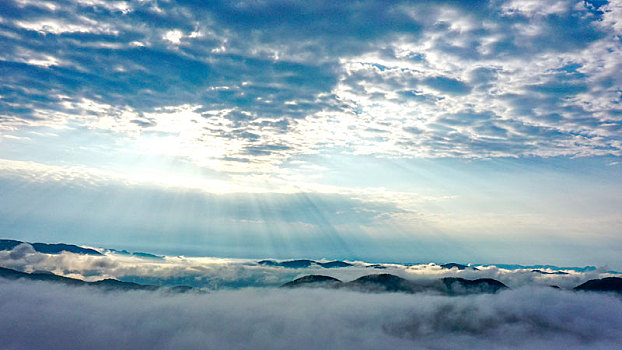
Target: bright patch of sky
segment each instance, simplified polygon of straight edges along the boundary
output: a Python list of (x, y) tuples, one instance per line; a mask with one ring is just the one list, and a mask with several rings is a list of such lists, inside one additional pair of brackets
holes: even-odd
[(619, 263), (622, 198), (620, 160), (622, 153), (622, 26), (622, 4), (618, 1), (558, 1), (430, 2), (218, 1), (207, 4), (178, 2), (36, 1), (19, 0), (0, 3), (0, 216), (0, 229), (11, 238), (91, 244), (124, 244), (223, 256), (327, 256), (392, 260), (451, 259), (503, 262), (547, 263), (540, 258), (572, 265), (580, 255), (606, 265)]

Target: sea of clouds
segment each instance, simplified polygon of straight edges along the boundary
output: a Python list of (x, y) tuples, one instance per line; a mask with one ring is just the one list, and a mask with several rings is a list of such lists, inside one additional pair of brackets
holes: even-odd
[[(619, 275), (608, 271), (605, 267), (589, 270), (564, 269), (565, 274), (545, 274), (533, 272), (531, 268), (506, 269), (495, 266), (477, 266), (477, 270), (444, 269), (435, 263), (425, 263), (408, 265), (394, 264), (374, 264), (358, 261), (351, 261), (352, 266), (344, 268), (324, 268), (317, 265), (296, 269), (259, 265), (257, 260), (216, 258), (206, 257), (162, 256), (158, 258), (148, 258), (97, 248), (104, 254), (100, 256), (76, 254), (68, 252), (57, 254), (46, 254), (35, 251), (30, 244), (24, 243), (9, 251), (0, 251), (0, 266), (26, 272), (41, 271), (48, 271), (58, 275), (90, 281), (95, 281), (106, 278), (113, 278), (129, 282), (169, 286), (184, 285), (210, 290), (252, 287), (275, 287), (299, 277), (312, 274), (326, 275), (345, 281), (350, 281), (365, 275), (377, 273), (389, 273), (411, 280), (427, 280), (448, 277), (460, 277), (469, 279), (484, 278), (492, 278), (502, 282), (511, 288), (526, 286), (558, 286), (565, 289), (570, 289), (588, 280)], [(544, 268), (540, 271), (552, 273), (556, 271)], [(377, 270), (374, 266), (383, 267)]]
[(231, 349), (584, 349), (616, 349), (622, 342), (622, 301), (619, 297), (607, 294), (575, 292), (542, 287), (525, 287), (504, 291), (498, 294), (452, 297), (417, 294), (413, 295), (394, 293), (372, 294), (341, 290), (308, 289), (250, 288), (199, 293), (176, 294), (163, 292), (105, 292), (91, 287), (75, 287), (31, 281), (11, 281), (0, 279), (0, 349)]
[[(190, 285), (198, 288), (183, 294), (166, 291), (107, 291), (91, 287), (77, 287), (38, 281), (0, 279), (0, 349), (32, 349), (373, 349), (614, 349), (622, 343), (622, 300), (619, 295), (570, 291), (572, 287), (590, 279), (616, 275), (603, 268), (585, 271), (565, 269), (566, 275), (536, 273), (529, 268), (505, 269), (494, 266), (478, 266), (478, 270), (444, 269), (434, 263), (414, 265), (383, 264), (380, 270), (365, 262), (353, 262), (351, 267), (328, 269), (317, 266), (299, 269), (258, 265), (257, 261), (214, 258), (169, 257), (149, 258), (100, 249), (101, 256), (68, 253), (48, 254), (36, 252), (30, 244), (22, 244), (9, 251), (0, 251), (0, 266), (28, 272), (50, 271), (56, 274), (93, 281), (108, 278), (162, 285)], [(347, 281), (372, 273), (389, 273), (413, 280), (427, 280), (450, 276), (469, 278), (496, 278), (512, 288), (501, 293), (452, 297), (431, 294), (367, 293), (338, 289), (284, 289), (275, 287), (294, 278), (310, 274), (328, 275)]]

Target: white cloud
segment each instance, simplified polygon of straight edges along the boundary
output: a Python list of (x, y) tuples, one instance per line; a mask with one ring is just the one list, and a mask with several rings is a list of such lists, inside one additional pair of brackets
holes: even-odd
[(101, 24), (83, 17), (83, 23), (78, 24), (65, 22), (65, 21), (53, 19), (46, 19), (38, 21), (16, 21), (15, 23), (17, 27), (39, 32), (43, 34), (57, 34), (55, 35), (66, 33), (84, 33), (107, 34), (118, 34), (118, 31), (114, 29), (108, 24)]
[(534, 0), (513, 0), (504, 3), (501, 7), (502, 10), (506, 15), (521, 14), (528, 16), (544, 16), (556, 14), (562, 14), (571, 10), (573, 3), (569, 1), (551, 1), (545, 2)]
[[(297, 269), (257, 265), (258, 260), (164, 256), (163, 259), (154, 259), (109, 252), (99, 249), (106, 254), (102, 256), (84, 255), (65, 252), (60, 254), (45, 254), (36, 252), (27, 244), (23, 244), (10, 251), (0, 251), (0, 266), (26, 271), (50, 271), (59, 275), (93, 281), (105, 278), (114, 278), (146, 284), (169, 285), (190, 285), (194, 287), (212, 289), (228, 288), (278, 286), (299, 277), (312, 274), (327, 275), (345, 281), (350, 281), (365, 275), (377, 273), (390, 273), (411, 280), (428, 280), (446, 277), (460, 277), (469, 279), (492, 278), (500, 281), (512, 288), (555, 285), (569, 290), (587, 280), (615, 275), (607, 272), (605, 268), (583, 271), (569, 269), (565, 270), (566, 274), (546, 274), (534, 272), (529, 268), (511, 270), (490, 266), (478, 266), (478, 270), (470, 270), (444, 269), (434, 263), (409, 265), (385, 264), (385, 269), (379, 270), (370, 267), (369, 263), (352, 261), (353, 267), (327, 269), (319, 266)], [(555, 272), (542, 267), (542, 271)]]
[(619, 330), (622, 325), (622, 304), (620, 299), (609, 295), (574, 293), (545, 288), (527, 288), (490, 295), (458, 297), (394, 294), (370, 294), (330, 290), (300, 290), (254, 289), (197, 294), (172, 295), (149, 292), (104, 293), (86, 288), (73, 288), (64, 286), (1, 280), (0, 285), (0, 346), (16, 350), (37, 348), (60, 349), (70, 347), (74, 349), (145, 348), (156, 349), (233, 349), (324, 349), (334, 347), (342, 349), (453, 349), (457, 348), (478, 349), (485, 348), (508, 349), (614, 349), (622, 340)]
[[(274, 172), (285, 161), (300, 155), (337, 152), (395, 157), (489, 157), (622, 155), (622, 142), (619, 138), (618, 92), (620, 84), (619, 3), (612, 2), (595, 11), (592, 5), (570, 1), (510, 1), (486, 3), (470, 8), (455, 4), (396, 4), (394, 8), (371, 3), (354, 10), (346, 4), (335, 5), (334, 14), (360, 14), (344, 22), (352, 28), (365, 24), (371, 38), (359, 39), (348, 34), (356, 30), (326, 31), (318, 21), (310, 21), (317, 32), (300, 31), (294, 17), (279, 17), (280, 27), (267, 20), (281, 15), (268, 11), (269, 2), (254, 6), (233, 6), (227, 10), (216, 8), (187, 8), (179, 4), (156, 5), (149, 3), (138, 9), (124, 2), (83, 1), (73, 4), (74, 12), (55, 9), (32, 20), (14, 19), (13, 26), (59, 36), (55, 44), (28, 50), (29, 44), (8, 46), (4, 58), (46, 68), (62, 65), (82, 90), (73, 91), (52, 78), (51, 86), (31, 89), (17, 79), (6, 86), (22, 99), (4, 106), (25, 112), (6, 112), (0, 128), (66, 124), (79, 120), (90, 127), (108, 129), (121, 133), (155, 130), (153, 125), (136, 116), (150, 113), (176, 127), (176, 122), (192, 133), (177, 133), (167, 144), (182, 144), (173, 151), (202, 165), (231, 171)], [(50, 90), (61, 90), (66, 98), (34, 103), (37, 95)], [(131, 11), (146, 11), (164, 21), (144, 22), (141, 16), (123, 16)], [(250, 33), (239, 23), (263, 16), (267, 18)], [(376, 16), (387, 20), (370, 27), (365, 6)], [(60, 35), (74, 33), (92, 33), (92, 39), (77, 40)], [(82, 7), (97, 7), (101, 12), (76, 15)], [(194, 125), (187, 124), (188, 111), (201, 116)], [(459, 115), (459, 124), (445, 119), (446, 114)], [(489, 115), (488, 120), (471, 120), (473, 114)], [(20, 2), (24, 12), (37, 4)], [(112, 56), (98, 49), (120, 50)], [(246, 11), (257, 11), (256, 16), (246, 17)], [(302, 21), (310, 20), (307, 13), (300, 13)]]
[(168, 31), (164, 34), (163, 39), (168, 40), (170, 43), (178, 45), (180, 44), (183, 37), (184, 36), (182, 31), (178, 30), (170, 30), (172, 31)]

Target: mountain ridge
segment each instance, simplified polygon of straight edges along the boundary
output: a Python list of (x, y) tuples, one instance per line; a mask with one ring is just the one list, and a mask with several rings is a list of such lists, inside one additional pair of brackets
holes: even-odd
[[(132, 282), (126, 282), (110, 278), (104, 279), (98, 281), (90, 282), (78, 279), (61, 276), (55, 274), (47, 271), (41, 271), (30, 273), (23, 272), (3, 267), (0, 267), (0, 278), (12, 280), (17, 280), (21, 279), (35, 281), (41, 281), (57, 283), (73, 286), (89, 286), (101, 288), (108, 290), (121, 290), (125, 291), (134, 290), (145, 290), (152, 291), (164, 289), (163, 287), (152, 285), (145, 285)], [(176, 286), (174, 287), (166, 288), (166, 290), (181, 292), (185, 292), (193, 289), (192, 287), (184, 286)]]
[(91, 255), (97, 255), (99, 256), (104, 255), (94, 249), (86, 248), (71, 244), (59, 243), (54, 243), (50, 244), (37, 242), (33, 243), (16, 240), (8, 239), (0, 239), (0, 251), (5, 250), (11, 250), (21, 244), (29, 244), (36, 251), (41, 253), (52, 254), (59, 254), (64, 251), (78, 254)]

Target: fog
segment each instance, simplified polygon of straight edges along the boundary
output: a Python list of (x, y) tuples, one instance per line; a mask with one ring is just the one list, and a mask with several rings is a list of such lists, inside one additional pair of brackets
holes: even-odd
[(525, 287), (496, 294), (460, 297), (396, 294), (368, 294), (342, 290), (253, 288), (202, 293), (176, 294), (157, 292), (106, 292), (88, 287), (74, 287), (30, 281), (11, 281), (0, 279), (0, 348), (5, 349), (265, 349), (454, 349), (458, 348), (479, 349), (485, 348), (506, 349), (612, 349), (622, 344), (622, 300), (616, 296), (594, 293), (579, 293), (540, 287)]

